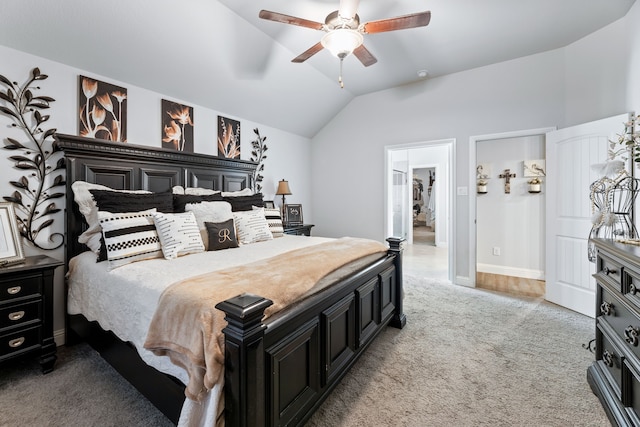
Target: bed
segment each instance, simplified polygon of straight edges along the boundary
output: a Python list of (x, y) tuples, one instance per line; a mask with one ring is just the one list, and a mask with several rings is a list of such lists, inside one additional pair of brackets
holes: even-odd
[[(364, 257), (348, 265), (348, 271), (330, 275), (321, 288), (315, 288), (290, 306), (264, 318), (274, 302), (262, 296), (247, 292), (221, 300), (216, 306), (226, 321), (224, 329), (223, 404), (219, 405), (224, 411), (221, 417), (227, 426), (254, 426), (303, 425), (384, 327), (402, 328), (407, 323), (402, 307), (402, 239), (388, 238), (388, 248), (381, 254)], [(74, 270), (82, 257), (87, 257), (87, 248), (77, 240), (87, 226), (73, 198), (72, 184), (77, 181), (99, 184), (115, 189), (164, 192), (176, 186), (206, 188), (230, 192), (251, 188), (255, 163), (212, 156), (57, 134), (56, 146), (64, 152), (67, 174), (66, 226), (67, 235), (65, 260)], [(185, 396), (186, 372), (168, 362), (169, 357), (155, 357), (163, 362), (151, 363), (135, 338), (118, 336), (109, 320), (97, 321), (94, 314), (76, 313), (67, 315), (67, 342), (85, 340), (175, 424), (194, 425), (193, 418), (185, 418), (185, 412), (199, 410)], [(303, 250), (315, 250), (329, 240), (318, 237), (288, 236), (276, 239), (266, 252), (288, 254), (292, 244)], [(199, 259), (207, 254), (193, 254), (171, 260), (186, 264), (179, 271), (193, 271), (210, 262)], [(102, 274), (91, 269), (100, 267), (88, 265), (85, 273), (70, 275), (68, 282)], [(257, 243), (248, 250), (257, 254), (241, 257), (264, 263), (266, 255), (258, 254), (261, 244)], [(133, 264), (152, 265), (155, 260)], [(126, 289), (132, 284), (124, 282), (120, 286)], [(157, 297), (162, 290), (149, 291)], [(121, 274), (125, 281), (130, 274)]]

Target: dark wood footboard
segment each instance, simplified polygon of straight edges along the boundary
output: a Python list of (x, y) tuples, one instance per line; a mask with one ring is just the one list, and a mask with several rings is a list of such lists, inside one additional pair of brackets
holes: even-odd
[(301, 426), (321, 404), (367, 347), (387, 324), (401, 329), (407, 323), (402, 308), (402, 239), (391, 238), (388, 257), (346, 279), (328, 294), (324, 293), (306, 300), (285, 314), (262, 321), (264, 310), (272, 304), (270, 300), (254, 295), (241, 295), (220, 303), (216, 307), (225, 312), (228, 325), (223, 331), (225, 335), (225, 420), (227, 427), (272, 426)]

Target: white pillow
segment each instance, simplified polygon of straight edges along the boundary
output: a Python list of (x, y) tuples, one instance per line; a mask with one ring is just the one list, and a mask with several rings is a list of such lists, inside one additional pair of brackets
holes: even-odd
[(221, 193), (223, 197), (228, 197), (249, 196), (254, 194), (254, 192), (249, 188), (245, 188), (245, 189), (237, 191), (231, 192), (223, 192)]
[(202, 252), (205, 250), (195, 217), (192, 212), (174, 213), (164, 213), (156, 212), (153, 217), (162, 246), (162, 251), (164, 255), (165, 259), (173, 259), (186, 254)]
[(71, 186), (74, 195), (74, 199), (78, 206), (80, 212), (84, 217), (89, 227), (78, 237), (78, 242), (85, 245), (95, 253), (99, 253), (100, 249), (101, 230), (100, 225), (100, 221), (98, 217), (98, 209), (95, 201), (89, 190), (104, 190), (133, 193), (151, 193), (150, 191), (142, 190), (115, 190), (109, 187), (97, 184), (94, 184), (83, 181), (74, 181)]
[(248, 244), (268, 240), (272, 240), (273, 236), (270, 230), (264, 214), (264, 208), (259, 208), (249, 211), (241, 211), (233, 212), (234, 220), (236, 227), (238, 240), (240, 244)]
[(223, 201), (205, 201), (198, 203), (189, 203), (185, 205), (185, 212), (193, 212), (201, 234), (201, 237), (205, 245), (205, 249), (208, 250), (208, 245), (209, 241), (208, 234), (205, 222), (220, 223), (233, 218), (232, 208), (230, 203)]
[(282, 222), (280, 208), (261, 208), (254, 206), (252, 208), (253, 210), (264, 209), (265, 217), (268, 224), (270, 230), (274, 238), (281, 237), (284, 235), (283, 223)]
[(97, 213), (102, 234), (105, 241), (109, 269), (111, 269), (137, 261), (153, 258), (162, 258), (162, 250), (159, 238), (153, 218), (156, 208), (144, 211), (123, 213), (113, 213), (101, 211)]
[(184, 194), (191, 195), (208, 195), (220, 193), (220, 192), (221, 191), (204, 188), (196, 187), (186, 187), (184, 190)]
[(183, 195), (185, 194), (185, 190), (184, 187), (180, 186), (175, 186), (173, 187), (172, 188), (172, 193), (174, 194)]

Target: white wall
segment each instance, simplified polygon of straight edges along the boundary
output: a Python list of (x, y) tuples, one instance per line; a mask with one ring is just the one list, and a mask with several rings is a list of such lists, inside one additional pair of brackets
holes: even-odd
[[(523, 172), (523, 160), (536, 160), (545, 158), (544, 135), (478, 141), (476, 149), (477, 164), (491, 164), (491, 171), (487, 186), (487, 193), (478, 195), (476, 199), (477, 241), (477, 271), (512, 276), (536, 279), (544, 279), (545, 241), (545, 193), (544, 176), (541, 193), (529, 193), (527, 181), (532, 178), (525, 178)], [(507, 168), (517, 176), (510, 179), (511, 187), (509, 195), (505, 193), (505, 180), (498, 177)], [(499, 254), (493, 254), (493, 248), (499, 248)]]
[[(640, 19), (640, 4), (636, 3), (624, 18), (567, 47), (380, 92), (356, 98), (312, 139), (313, 168), (312, 175), (313, 202), (316, 225), (323, 234), (335, 236), (349, 234), (378, 239), (384, 239), (384, 212), (382, 187), (384, 183), (383, 146), (449, 138), (456, 138), (456, 187), (466, 187), (473, 169), (469, 162), (469, 137), (474, 136), (550, 127), (560, 128), (631, 110), (639, 110), (640, 103), (640, 29), (636, 24)], [(454, 215), (455, 275), (457, 281), (469, 280), (469, 212), (467, 196), (457, 196)], [(354, 197), (352, 192), (337, 194), (330, 189), (357, 181), (371, 182)], [(340, 215), (331, 209), (340, 205)], [(363, 209), (367, 211), (367, 216), (360, 215)]]
[[(384, 146), (452, 138), (457, 141), (454, 156), (456, 167), (455, 186), (466, 186), (469, 180), (468, 145), (470, 136), (560, 125), (563, 120), (563, 51), (557, 50), (438, 78), (357, 98), (353, 101), (312, 140), (313, 167), (312, 174), (313, 203), (316, 226), (322, 235), (337, 236), (347, 234), (383, 240), (384, 236)], [(456, 231), (451, 242), (455, 247), (455, 276), (469, 277), (469, 256), (468, 227), (469, 219), (468, 196), (455, 196), (457, 208), (452, 215)], [(356, 188), (358, 182), (369, 183), (356, 191), (336, 193), (332, 189), (344, 186)]]
[[(313, 222), (313, 212), (311, 203), (310, 146), (309, 139), (235, 117), (195, 105), (187, 100), (174, 99), (124, 82), (97, 75), (42, 58), (0, 46), (0, 55), (3, 59), (0, 74), (13, 81), (24, 82), (34, 67), (39, 67), (43, 74), (47, 74), (49, 78), (39, 83), (42, 89), (37, 94), (51, 96), (56, 100), (47, 112), (51, 117), (46, 128), (57, 128), (58, 132), (76, 135), (78, 130), (78, 119), (76, 115), (78, 94), (78, 75), (85, 75), (128, 88), (128, 143), (161, 147), (161, 99), (171, 99), (194, 107), (194, 152), (217, 155), (217, 120), (218, 114), (241, 121), (241, 158), (248, 160), (251, 156), (251, 141), (255, 139), (253, 129), (257, 127), (262, 135), (267, 137), (265, 142), (268, 147), (263, 184), (264, 199), (276, 199), (275, 192), (279, 179), (289, 180), (293, 195), (287, 197), (287, 202), (303, 204), (305, 221)], [(9, 196), (14, 190), (8, 183), (22, 176), (24, 172), (13, 167), (13, 162), (7, 157), (15, 153), (0, 149), (0, 182), (1, 196)], [(62, 269), (56, 271), (54, 329), (58, 336), (64, 328), (64, 309)], [(10, 118), (0, 114), (0, 138), (12, 137), (20, 141), (26, 141), (25, 133), (10, 126)], [(51, 232), (64, 233), (63, 213), (55, 215)], [(61, 248), (54, 251), (45, 251), (48, 255), (63, 261), (65, 251)], [(25, 244), (25, 251), (28, 255), (42, 252)], [(64, 208), (64, 200), (59, 198), (56, 203), (60, 208)]]

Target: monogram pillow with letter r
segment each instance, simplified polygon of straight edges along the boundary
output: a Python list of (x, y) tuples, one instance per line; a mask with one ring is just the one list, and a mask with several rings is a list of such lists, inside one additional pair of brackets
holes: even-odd
[(205, 222), (208, 235), (208, 250), (211, 251), (238, 247), (238, 243), (235, 231), (234, 221), (233, 218), (226, 221), (217, 223), (209, 222)]

